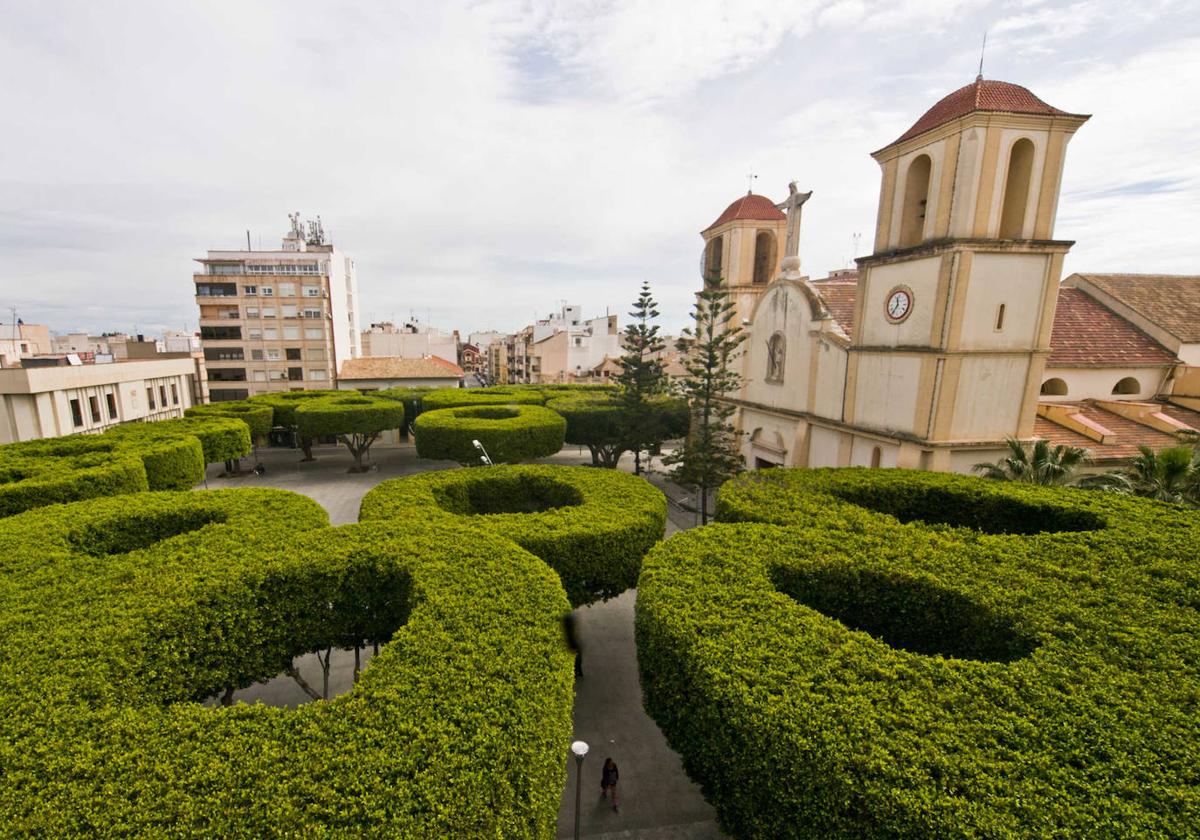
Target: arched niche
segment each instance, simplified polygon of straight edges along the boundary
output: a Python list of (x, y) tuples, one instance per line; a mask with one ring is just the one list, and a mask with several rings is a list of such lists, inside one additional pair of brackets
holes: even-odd
[(1140, 382), (1133, 376), (1121, 378), (1114, 386), (1112, 390), (1112, 394), (1117, 395), (1133, 395), (1139, 393), (1141, 390)]
[(906, 173), (900, 232), (899, 247), (904, 248), (918, 245), (923, 240), (928, 196), (932, 164), (929, 155), (921, 154), (910, 163)]
[(755, 245), (752, 280), (754, 284), (766, 285), (770, 280), (776, 260), (776, 246), (775, 235), (770, 231), (759, 231), (755, 238)]
[(1035, 150), (1032, 141), (1026, 138), (1021, 138), (1014, 143), (1011, 149), (1005, 183), (999, 238), (1006, 239), (1019, 239), (1023, 236)]
[(783, 333), (777, 331), (770, 336), (767, 343), (767, 352), (765, 381), (777, 384), (783, 383), (786, 358), (786, 341)]
[(704, 279), (708, 281), (721, 277), (723, 273), (724, 243), (724, 235), (718, 235), (709, 240), (706, 247), (704, 262)]
[(1068, 393), (1068, 387), (1066, 381), (1057, 377), (1053, 377), (1043, 382), (1040, 390), (1040, 394), (1046, 396), (1066, 396)]

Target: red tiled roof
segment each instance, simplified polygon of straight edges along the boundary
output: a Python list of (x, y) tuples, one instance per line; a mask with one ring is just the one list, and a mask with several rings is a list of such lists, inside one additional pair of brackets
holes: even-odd
[(814, 281), (812, 285), (820, 294), (830, 312), (833, 317), (848, 335), (852, 335), (854, 309), (857, 289), (857, 280), (825, 280), (823, 281)]
[(747, 193), (730, 204), (720, 216), (708, 227), (706, 231), (732, 221), (741, 220), (779, 221), (786, 220), (786, 215), (776, 207), (774, 203), (767, 197), (751, 193)]
[(981, 111), (1026, 114), (1076, 116), (1048, 105), (1023, 86), (980, 77), (973, 82), (949, 94), (934, 105), (890, 146), (904, 141), (974, 112)]
[(1200, 341), (1200, 275), (1112, 274), (1079, 273), (1067, 278), (1073, 284), (1083, 281), (1110, 295), (1181, 341), (1187, 343)]
[[(1145, 445), (1156, 451), (1181, 444), (1181, 440), (1175, 436), (1106, 410), (1087, 401), (1079, 403), (1055, 403), (1055, 405), (1067, 405), (1088, 420), (1108, 430), (1113, 435), (1107, 442), (1101, 443), (1041, 416), (1035, 419), (1034, 435), (1055, 444), (1066, 444), (1089, 449), (1095, 461), (1104, 462), (1130, 459), (1139, 455), (1139, 446)], [(1160, 404), (1161, 412), (1194, 428), (1200, 429), (1200, 413), (1174, 406), (1165, 408)]]
[(344, 360), (338, 378), (351, 381), (370, 380), (448, 378), (461, 378), (464, 372), (458, 365), (436, 356), (419, 358), (377, 357), (362, 357)]
[(1104, 306), (1081, 290), (1073, 288), (1060, 288), (1051, 338), (1052, 351), (1046, 367), (1115, 366), (1168, 366), (1177, 363), (1175, 355), (1126, 320)]

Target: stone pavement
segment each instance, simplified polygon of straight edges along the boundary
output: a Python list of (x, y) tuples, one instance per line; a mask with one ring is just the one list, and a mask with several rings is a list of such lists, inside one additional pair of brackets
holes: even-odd
[[(584, 675), (577, 684), (574, 712), (575, 736), (592, 746), (583, 768), (581, 836), (602, 840), (713, 840), (723, 837), (716, 824), (715, 813), (683, 770), (679, 756), (669, 748), (662, 733), (642, 708), (633, 631), (633, 610), (637, 591), (628, 591), (615, 600), (578, 609), (579, 637), (584, 654)], [(452, 462), (419, 461), (411, 445), (373, 448), (371, 455), (377, 469), (359, 475), (346, 472), (353, 462), (343, 447), (317, 447), (315, 462), (301, 463), (297, 450), (261, 449), (257, 455), (268, 471), (264, 474), (219, 479), (220, 465), (211, 467), (207, 484), (210, 489), (257, 486), (290, 490), (313, 498), (327, 510), (334, 525), (356, 522), (361, 497), (383, 480), (425, 471), (458, 467)], [(235, 693), (236, 700), (294, 707), (308, 698), (289, 677), (277, 678)], [(563, 793), (558, 820), (558, 838), (573, 837), (576, 773), (574, 760), (565, 756), (569, 780)], [(599, 771), (609, 755), (620, 767), (620, 811), (614, 814), (609, 803), (599, 798)], [(343, 693), (352, 686), (352, 653), (334, 652), (330, 679), (331, 695)], [(321, 672), (314, 653), (295, 660), (299, 671), (312, 687), (321, 691)], [(668, 534), (696, 524), (696, 515), (672, 503), (669, 508)], [(556, 455), (540, 462), (576, 465), (589, 462), (588, 451), (569, 446)], [(649, 479), (674, 499), (688, 495), (653, 473)], [(633, 466), (624, 459), (620, 467), (630, 472)], [(243, 467), (253, 466), (253, 457), (243, 460)]]

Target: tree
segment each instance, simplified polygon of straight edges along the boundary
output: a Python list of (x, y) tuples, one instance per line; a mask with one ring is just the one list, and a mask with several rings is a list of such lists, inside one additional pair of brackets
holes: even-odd
[[(594, 467), (616, 468), (622, 455), (631, 448), (631, 412), (618, 397), (605, 394), (575, 394), (548, 401), (546, 407), (562, 415), (567, 421), (565, 443), (588, 446)], [(686, 402), (675, 397), (663, 395), (647, 400), (638, 415), (642, 422), (655, 428), (660, 440), (687, 435), (689, 414)]]
[(1065, 485), (1074, 483), (1076, 470), (1091, 457), (1089, 450), (1068, 445), (1053, 445), (1039, 438), (1030, 450), (1018, 439), (1010, 437), (1005, 440), (1009, 448), (1009, 454), (995, 463), (983, 462), (975, 464), (971, 469), (989, 479), (1015, 481), (1043, 485)]
[(729, 367), (746, 336), (739, 325), (733, 323), (734, 307), (716, 275), (711, 275), (698, 295), (692, 312), (693, 326), (685, 330), (677, 344), (686, 373), (682, 385), (691, 413), (691, 427), (683, 445), (663, 461), (676, 467), (671, 474), (675, 483), (698, 490), (702, 525), (708, 522), (708, 493), (742, 470), (742, 461), (737, 445), (737, 435), (728, 422), (736, 408), (722, 398), (740, 385), (741, 376)]
[(318, 397), (302, 401), (294, 413), (300, 437), (311, 440), (327, 436), (336, 436), (349, 450), (356, 463), (350, 472), (365, 472), (368, 468), (362, 463), (371, 446), (384, 430), (400, 428), (404, 422), (404, 405), (397, 401), (349, 392), (339, 392), (338, 396)]
[(1139, 447), (1140, 453), (1127, 468), (1092, 477), (1086, 482), (1087, 486), (1110, 490), (1171, 503), (1200, 507), (1200, 447), (1178, 446), (1163, 449), (1156, 453), (1145, 445)]
[(629, 314), (632, 320), (625, 330), (624, 341), (625, 353), (620, 360), (621, 372), (616, 378), (620, 386), (619, 399), (626, 410), (625, 421), (627, 425), (625, 447), (634, 453), (635, 475), (642, 472), (641, 452), (658, 446), (665, 439), (666, 431), (650, 401), (667, 390), (667, 378), (660, 358), (666, 344), (659, 336), (659, 326), (650, 322), (659, 316), (648, 282), (643, 282), (640, 293)]

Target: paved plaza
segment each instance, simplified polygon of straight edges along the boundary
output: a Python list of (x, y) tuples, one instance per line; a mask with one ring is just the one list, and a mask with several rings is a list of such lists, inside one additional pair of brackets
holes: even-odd
[[(602, 840), (673, 840), (721, 838), (713, 810), (683, 770), (679, 756), (669, 748), (660, 730), (642, 709), (633, 626), (634, 590), (608, 602), (578, 609), (579, 640), (584, 656), (584, 676), (577, 682), (574, 715), (575, 736), (588, 742), (592, 749), (583, 767), (581, 835)], [(301, 463), (298, 450), (260, 449), (256, 457), (266, 468), (265, 474), (220, 478), (220, 465), (211, 466), (206, 485), (212, 489), (235, 487), (273, 487), (308, 495), (324, 507), (335, 525), (357, 522), (359, 503), (367, 491), (384, 480), (431, 470), (457, 468), (457, 463), (418, 460), (411, 445), (375, 446), (370, 454), (376, 468), (360, 475), (347, 472), (353, 461), (343, 447), (317, 447), (315, 462)], [(234, 700), (295, 706), (309, 699), (291, 678), (279, 677), (236, 693)], [(568, 766), (568, 779), (559, 813), (558, 838), (573, 837), (576, 773), (574, 760), (563, 757)], [(610, 755), (621, 769), (619, 813), (599, 796), (600, 767)], [(330, 695), (341, 694), (352, 687), (353, 655), (348, 651), (334, 653), (330, 670)], [(321, 691), (322, 673), (314, 653), (297, 659), (297, 668), (311, 687)], [(577, 465), (590, 462), (587, 450), (571, 446), (540, 462)], [(669, 506), (668, 534), (697, 523), (694, 515), (674, 504)], [(652, 474), (651, 479), (676, 500), (687, 495)], [(620, 467), (632, 471), (631, 459), (624, 459)], [(254, 456), (243, 460), (243, 467), (254, 465)], [(369, 661), (369, 651), (364, 651), (363, 662)]]

